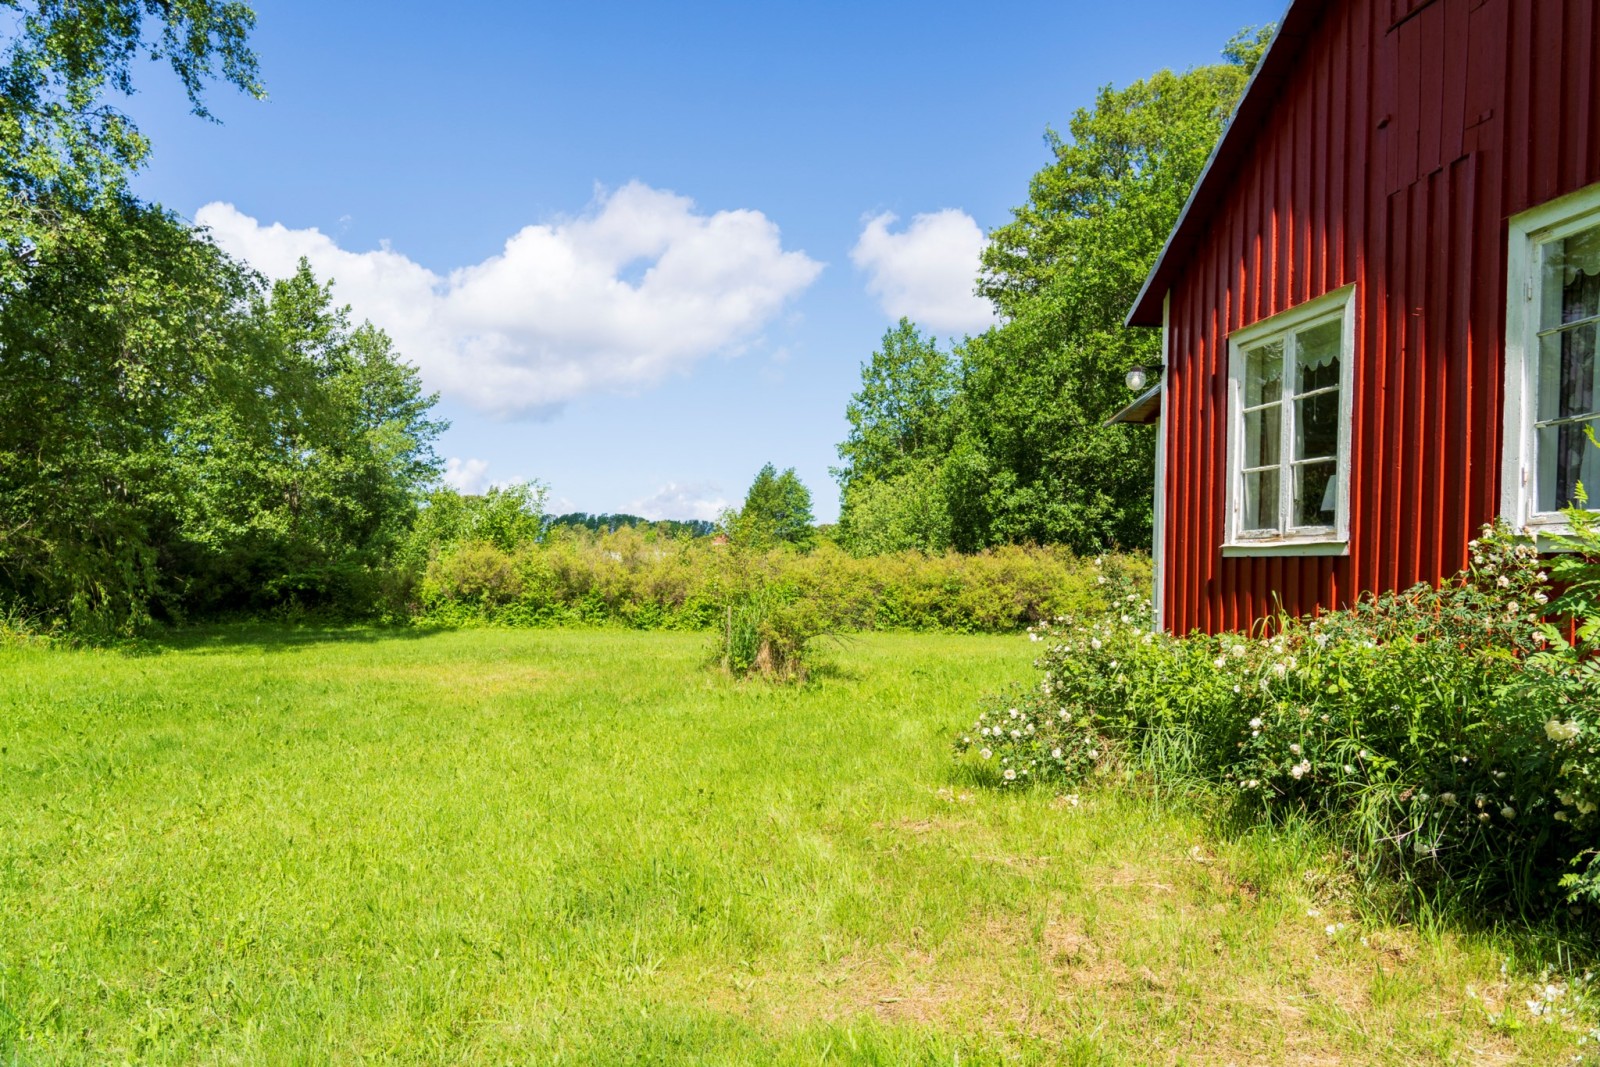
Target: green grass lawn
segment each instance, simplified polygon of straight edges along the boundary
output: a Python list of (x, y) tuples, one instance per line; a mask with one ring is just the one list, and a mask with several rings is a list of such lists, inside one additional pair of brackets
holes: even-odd
[[(1230, 843), (1194, 816), (1106, 787), (1072, 805), (1045, 792), (1005, 796), (967, 784), (951, 765), (949, 743), (982, 692), (1027, 676), (1032, 647), (1017, 638), (876, 636), (854, 639), (803, 689), (734, 683), (702, 670), (703, 636), (563, 631), (420, 632), (201, 630), (142, 654), (0, 648), (0, 1063), (993, 1063), (1568, 1063), (1578, 1051), (1575, 1020), (1540, 1026), (1525, 1011), (1533, 981), (1507, 941), (1362, 923), (1315, 848), (1259, 833)], [(1488, 1022), (1507, 1004), (1522, 1028)]]

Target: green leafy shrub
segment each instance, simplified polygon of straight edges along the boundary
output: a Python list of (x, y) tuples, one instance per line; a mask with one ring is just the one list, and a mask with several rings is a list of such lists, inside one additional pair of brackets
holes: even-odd
[[(390, 581), (389, 589), (418, 620), (454, 624), (473, 621), (519, 626), (577, 623), (680, 630), (724, 631), (730, 595), (748, 588), (729, 561), (757, 570), (782, 604), (810, 604), (825, 614), (824, 627), (840, 631), (878, 630), (1016, 632), (1052, 616), (1095, 609), (1105, 598), (1101, 572), (1064, 549), (1009, 546), (972, 554), (927, 555), (917, 550), (860, 559), (827, 542), (806, 553), (785, 545), (758, 547), (671, 536), (652, 529), (626, 527), (608, 532), (552, 527), (540, 541), (506, 545), (475, 536), (447, 542), (418, 557), (415, 579)], [(1131, 556), (1120, 565), (1137, 581), (1147, 580), (1148, 562)]]
[[(1365, 600), (1353, 608), (1306, 619), (1280, 619), (1257, 636), (1177, 637), (1152, 632), (1150, 601), (1114, 578), (1110, 612), (1052, 621), (1031, 631), (1044, 645), (1036, 698), (1021, 736), (1003, 722), (997, 737), (991, 708), (956, 745), (963, 752), (983, 743), (1015, 776), (1000, 784), (1075, 783), (1114, 754), (1165, 782), (1221, 789), (1250, 818), (1308, 817), (1328, 830), (1360, 869), (1373, 876), (1397, 876), (1418, 888), (1542, 912), (1564, 902), (1595, 902), (1595, 842), (1600, 831), (1599, 673), (1587, 639), (1570, 642), (1546, 619), (1554, 593), (1551, 575), (1533, 548), (1499, 530), (1472, 545), (1472, 567), (1438, 589), (1422, 586)], [(1063, 723), (1097, 759), (1043, 759), (1053, 749)]]

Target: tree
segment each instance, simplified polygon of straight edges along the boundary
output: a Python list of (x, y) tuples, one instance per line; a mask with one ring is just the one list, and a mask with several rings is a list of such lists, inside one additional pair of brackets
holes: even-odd
[(793, 467), (779, 474), (772, 463), (767, 463), (758, 473), (749, 489), (743, 506), (728, 522), (730, 533), (737, 542), (756, 546), (784, 543), (806, 548), (811, 544), (815, 534), (810, 492), (799, 479)]
[(952, 546), (952, 514), (940, 480), (940, 469), (933, 461), (924, 459), (906, 464), (892, 477), (853, 482), (845, 491), (838, 534), (839, 543), (854, 555), (865, 556), (912, 550), (934, 553), (941, 552)]
[(932, 337), (924, 336), (914, 324), (902, 317), (896, 327), (885, 332), (879, 349), (863, 364), (861, 389), (852, 396), (845, 413), (851, 429), (845, 442), (837, 447), (843, 466), (832, 470), (846, 494), (855, 483), (893, 478), (907, 467), (948, 451), (951, 431), (950, 408), (957, 386), (956, 368), (950, 355), (940, 350)]
[(367, 323), (352, 327), (347, 309), (333, 305), (330, 285), (319, 283), (303, 260), (296, 274), (255, 295), (246, 322), (247, 335), (207, 389), (194, 390), (173, 438), (172, 464), (186, 479), (176, 515), (187, 568), (202, 576), (187, 599), (193, 607), (258, 606), (291, 597), (302, 602), (359, 604), (373, 573), (392, 553), (413, 521), (419, 497), (436, 480), (441, 466), (431, 444), (446, 425), (429, 417), (437, 396), (424, 395), (415, 369), (400, 360), (387, 336)]
[(184, 493), (184, 480), (172, 462), (172, 447), (190, 397), (209, 391), (232, 352), (248, 346), (243, 317), (253, 283), (250, 276), (164, 211), (113, 201), (72, 216), (32, 250), (32, 267), (8, 289), (0, 303), (0, 389), (5, 407), (0, 423), (0, 591), (82, 627), (114, 628), (141, 616), (161, 587), (161, 549), (173, 524), (173, 505)]
[(1067, 136), (1046, 135), (1055, 160), (1032, 178), (1028, 202), (1014, 210), (1012, 221), (996, 230), (983, 254), (979, 290), (992, 300), (1005, 321), (965, 345), (961, 352), (960, 408), (964, 412), (943, 472), (953, 515), (952, 539), (964, 549), (996, 542), (1062, 542), (1081, 552), (1150, 544), (1154, 433), (1147, 427), (1104, 424), (1130, 398), (1121, 380), (1129, 367), (1157, 363), (1159, 338), (1121, 324), (1248, 79), (1263, 33), (1246, 32), (1229, 44), (1232, 62), (1177, 74), (1165, 71), (1123, 89), (1103, 88), (1092, 107), (1075, 112)]
[(7, 191), (13, 196), (81, 207), (122, 190), (127, 173), (141, 166), (150, 147), (124, 112), (104, 102), (107, 91), (126, 97), (134, 92), (134, 71), (144, 62), (165, 63), (178, 79), (196, 116), (210, 118), (203, 99), (206, 86), (218, 78), (257, 99), (264, 96), (255, 56), (247, 41), (256, 19), (248, 4), (225, 0), (0, 0), (0, 8), (16, 13), (11, 39), (0, 61), (0, 97), (6, 106), (0, 120), (0, 154)]

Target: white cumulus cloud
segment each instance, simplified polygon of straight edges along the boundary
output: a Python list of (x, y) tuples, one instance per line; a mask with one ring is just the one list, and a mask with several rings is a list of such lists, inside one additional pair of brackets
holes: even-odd
[(448, 457), (446, 461), (443, 477), (444, 483), (462, 494), (481, 494), (487, 486), (488, 461), (476, 458), (462, 459), (458, 457)]
[(715, 521), (730, 504), (721, 494), (718, 486), (705, 483), (685, 483), (669, 482), (649, 497), (635, 502), (630, 511), (650, 520), (674, 519)]
[(918, 215), (900, 232), (890, 231), (898, 217), (888, 212), (868, 218), (851, 255), (852, 262), (867, 275), (867, 286), (891, 320), (904, 317), (935, 331), (979, 332), (995, 322), (991, 305), (974, 292), (985, 235), (972, 217), (954, 208)]
[(440, 276), (385, 244), (373, 251), (349, 251), (316, 228), (298, 229), (260, 222), (227, 203), (207, 203), (195, 216), (224, 249), (272, 277), (287, 277), (304, 256), (319, 276), (335, 280), (335, 298), (391, 334), (403, 355), (419, 367), (428, 386), (497, 416), (541, 415), (585, 393), (646, 387), (717, 352), (735, 352), (753, 339), (823, 268), (803, 252), (783, 250), (777, 225), (758, 210), (701, 211), (686, 197), (633, 182), (596, 198), (584, 214), (525, 227), (509, 238), (499, 254)]

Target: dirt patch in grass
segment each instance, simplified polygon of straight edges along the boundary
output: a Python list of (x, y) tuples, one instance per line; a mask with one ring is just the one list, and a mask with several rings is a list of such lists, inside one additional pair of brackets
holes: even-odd
[[(1462, 1017), (1459, 991), (1428, 972), (1410, 934), (1390, 929), (1364, 937), (1348, 926), (1330, 938), (1321, 911), (1293, 920), (1261, 911), (1261, 891), (1222, 863), (1175, 860), (1169, 864), (1112, 863), (1086, 873), (1084, 887), (1094, 904), (1060, 897), (1045, 912), (975, 915), (959, 929), (972, 932), (938, 945), (894, 942), (856, 950), (822, 967), (808, 982), (772, 973), (746, 982), (736, 995), (711, 998), (722, 1008), (764, 1025), (782, 1028), (871, 1017), (881, 1023), (981, 1035), (1006, 1047), (1041, 1041), (1051, 1047), (1104, 1030), (1123, 1036), (1148, 1032), (1150, 1043), (1138, 1050), (1139, 1062), (1223, 1065), (1264, 1063), (1305, 1065), (1515, 1062), (1517, 1048), (1510, 1040)], [(1397, 973), (1409, 981), (1403, 994), (1383, 1001), (1373, 997), (1374, 982)], [(1429, 1033), (1394, 1033), (1419, 1014), (1435, 1022)], [(895, 827), (916, 834), (940, 828), (934, 820)], [(1010, 865), (1028, 864), (1027, 858), (1009, 857)]]

